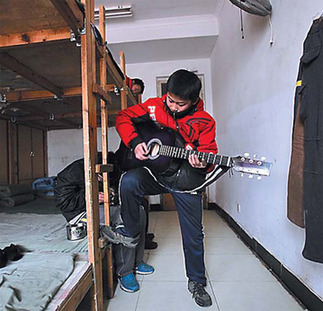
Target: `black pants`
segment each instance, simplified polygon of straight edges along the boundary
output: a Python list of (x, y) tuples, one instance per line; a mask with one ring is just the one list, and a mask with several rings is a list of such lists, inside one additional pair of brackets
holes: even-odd
[(304, 144), (305, 152), (304, 175), (304, 199), (305, 221), (306, 239), (303, 254), (304, 257), (310, 260), (323, 263), (323, 89), (323, 18), (314, 21), (304, 43), (304, 52), (301, 61), (303, 72), (302, 86), (303, 84), (301, 107), (300, 115), (304, 122)]
[(127, 172), (121, 177), (120, 186), (121, 212), (122, 219), (126, 230), (131, 236), (136, 236), (140, 231), (140, 206), (144, 195), (152, 195), (170, 192), (173, 196), (178, 214), (182, 235), (182, 239), (185, 258), (186, 274), (189, 279), (193, 280), (206, 285), (204, 258), (204, 250), (203, 239), (204, 237), (202, 223), (202, 194), (179, 193), (166, 188), (159, 184), (145, 168), (138, 168)]

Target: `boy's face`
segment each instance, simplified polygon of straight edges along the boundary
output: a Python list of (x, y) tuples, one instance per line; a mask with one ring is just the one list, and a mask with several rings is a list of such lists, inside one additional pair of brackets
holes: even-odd
[(133, 84), (131, 88), (131, 92), (135, 95), (140, 94), (142, 90), (140, 85), (136, 84)]
[(172, 112), (181, 112), (186, 110), (190, 108), (194, 103), (192, 103), (190, 99), (186, 100), (182, 99), (175, 95), (169, 92), (167, 92), (166, 103), (169, 108)]

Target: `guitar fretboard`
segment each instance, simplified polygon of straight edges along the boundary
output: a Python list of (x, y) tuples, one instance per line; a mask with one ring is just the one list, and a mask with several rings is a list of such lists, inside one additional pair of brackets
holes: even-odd
[(187, 160), (191, 154), (196, 154), (200, 160), (204, 159), (207, 163), (211, 164), (215, 164), (223, 166), (230, 167), (232, 166), (232, 161), (231, 157), (227, 156), (216, 155), (211, 153), (200, 152), (196, 150), (188, 150), (183, 148), (172, 146), (165, 145), (161, 145), (159, 151), (159, 155), (167, 156), (170, 157), (174, 158), (185, 159)]

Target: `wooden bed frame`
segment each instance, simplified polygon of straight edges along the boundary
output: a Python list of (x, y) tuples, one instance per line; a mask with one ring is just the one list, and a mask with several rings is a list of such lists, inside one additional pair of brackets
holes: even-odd
[[(108, 264), (109, 296), (113, 297), (112, 251), (99, 236), (98, 183), (96, 173), (103, 173), (104, 189), (105, 222), (109, 224), (108, 172), (113, 169), (107, 163), (107, 147), (108, 143), (107, 128), (114, 125), (116, 113), (130, 105), (138, 103), (126, 86), (125, 55), (120, 51), (120, 60), (121, 72), (104, 45), (100, 45), (95, 39), (90, 23), (94, 23), (94, 0), (83, 0), (85, 16), (75, 0), (11, 0), (10, 3), (1, 2), (0, 7), (1, 14), (0, 19), (1, 28), (0, 33), (0, 93), (4, 94), (9, 108), (0, 114), (0, 118), (7, 120), (8, 125), (13, 122), (44, 130), (50, 130), (83, 127), (86, 192), (86, 206), (88, 227), (88, 263), (79, 275), (62, 301), (57, 303), (56, 310), (75, 310), (88, 291), (92, 287), (92, 310), (103, 310), (102, 258), (106, 255)], [(105, 44), (105, 8), (99, 6), (99, 31)], [(102, 153), (103, 163), (97, 163), (97, 126), (101, 124)], [(115, 94), (115, 90), (120, 91), (120, 95)], [(9, 151), (11, 142), (8, 138)], [(16, 182), (10, 178), (9, 182)]]

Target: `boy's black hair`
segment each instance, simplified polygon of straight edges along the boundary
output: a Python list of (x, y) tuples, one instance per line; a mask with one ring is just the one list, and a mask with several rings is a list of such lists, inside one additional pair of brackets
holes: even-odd
[(137, 78), (133, 78), (132, 81), (132, 85), (136, 84), (140, 86), (141, 88), (141, 92), (138, 94), (143, 94), (145, 86), (143, 81), (141, 79)]
[(169, 92), (177, 96), (182, 99), (186, 100), (190, 99), (192, 103), (198, 100), (201, 88), (201, 82), (197, 75), (192, 72), (182, 69), (181, 69), (174, 72), (168, 79), (166, 88), (167, 92)]

